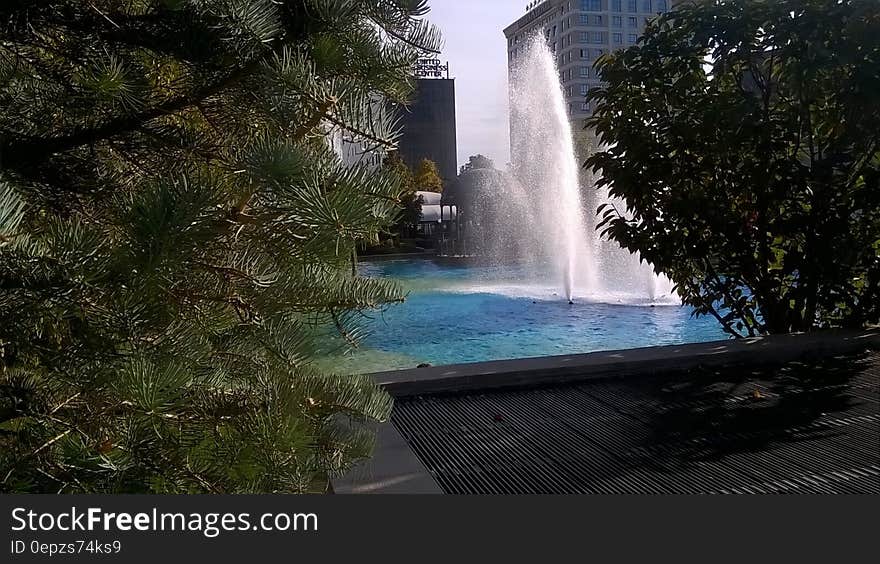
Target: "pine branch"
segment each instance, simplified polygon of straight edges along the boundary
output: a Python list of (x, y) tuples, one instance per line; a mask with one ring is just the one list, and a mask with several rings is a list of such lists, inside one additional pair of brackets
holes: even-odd
[(63, 136), (47, 138), (25, 138), (21, 140), (7, 142), (0, 146), (0, 165), (13, 170), (26, 171), (29, 165), (44, 159), (53, 154), (62, 153), (85, 145), (89, 145), (137, 130), (151, 121), (196, 105), (211, 96), (220, 92), (239, 81), (259, 66), (260, 61), (253, 61), (230, 72), (225, 77), (191, 92), (131, 115), (118, 116), (97, 127), (85, 129)]
[[(304, 492), (368, 454), (374, 421), (388, 419), (392, 398), (366, 377), (324, 375), (310, 369), (328, 328), (334, 326), (352, 347), (359, 340), (359, 312), (404, 299), (402, 288), (390, 281), (359, 278), (356, 267), (356, 245), (386, 230), (397, 214), (400, 181), (392, 175), (343, 164), (330, 138), (340, 132), (382, 148), (392, 144), (400, 123), (383, 110), (383, 101), (407, 95), (412, 63), (435, 32), (414, 20), (426, 10), (425, 2), (274, 2), (270, 0), (187, 1), (178, 11), (153, 2), (135, 4), (78, 0), (51, 0), (0, 7), (5, 30), (0, 52), (0, 164), (5, 172), (0, 183), (0, 394), (1, 419), (0, 475), (4, 489), (76, 492)], [(333, 60), (334, 46), (345, 46), (354, 57)], [(400, 40), (376, 28), (378, 20)]]

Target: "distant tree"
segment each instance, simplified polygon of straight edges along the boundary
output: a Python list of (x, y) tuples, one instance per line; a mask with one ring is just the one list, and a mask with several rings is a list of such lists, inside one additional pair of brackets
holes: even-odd
[(479, 154), (469, 157), (468, 162), (460, 167), (460, 175), (470, 170), (477, 169), (494, 169), (495, 167), (494, 162), (487, 157), (480, 154)]
[(423, 197), (413, 190), (400, 196), (402, 209), (398, 217), (395, 227), (398, 233), (404, 236), (412, 236), (417, 228), (422, 217)]
[(733, 0), (688, 3), (650, 23), (639, 45), (602, 58), (596, 65), (605, 86), (592, 90), (589, 99), (599, 104), (591, 121), (605, 147), (586, 161), (613, 196), (626, 199), (626, 209), (611, 205), (602, 209), (602, 230), (627, 249), (638, 252), (673, 280), (682, 299), (700, 314), (713, 314), (732, 335), (805, 331), (825, 327), (857, 327), (880, 320), (880, 184), (880, 4), (875, 0)]
[(423, 159), (419, 164), (416, 170), (414, 182), (418, 190), (433, 192), (442, 192), (443, 188), (443, 182), (436, 163), (429, 159)]
[(400, 155), (399, 151), (389, 151), (382, 162), (382, 170), (396, 177), (403, 192), (412, 192), (417, 190), (415, 182), (415, 178), (412, 172)]
[(418, 195), (414, 176), (397, 151), (391, 151), (385, 157), (382, 167), (384, 172), (397, 178), (402, 189), (398, 199), (400, 209), (392, 229), (397, 235), (408, 236), (417, 228), (421, 218), (422, 197)]
[(395, 219), (400, 179), (362, 166), (345, 166), (330, 141), (342, 136), (377, 147), (392, 148), (398, 135), (394, 120), (375, 101), (403, 102), (412, 90), (414, 63), (440, 42), (435, 28), (425, 21), (426, 1), (222, 0), (15, 0), (0, 2), (0, 372), (0, 492), (131, 493), (323, 492), (330, 478), (370, 453), (373, 423), (390, 415), (391, 398), (368, 377), (323, 373), (314, 367), (316, 326), (333, 326), (352, 339), (357, 311), (402, 299), (402, 290), (391, 282), (358, 277), (351, 267), (356, 244), (373, 239)]

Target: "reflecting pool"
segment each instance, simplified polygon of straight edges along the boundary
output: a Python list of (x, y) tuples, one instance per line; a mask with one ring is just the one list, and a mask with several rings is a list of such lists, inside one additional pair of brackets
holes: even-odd
[(405, 302), (371, 314), (364, 322), (366, 335), (359, 348), (342, 356), (335, 355), (321, 363), (337, 370), (351, 372), (368, 372), (414, 367), (423, 363), (435, 365), (568, 354), (659, 345), (712, 341), (726, 338), (717, 321), (711, 317), (692, 318), (690, 308), (677, 305), (625, 302), (610, 296), (602, 303), (576, 297), (572, 305), (563, 297), (561, 289), (525, 283), (515, 268), (458, 264), (429, 259), (364, 261), (361, 265), (363, 275), (398, 279), (409, 292)]

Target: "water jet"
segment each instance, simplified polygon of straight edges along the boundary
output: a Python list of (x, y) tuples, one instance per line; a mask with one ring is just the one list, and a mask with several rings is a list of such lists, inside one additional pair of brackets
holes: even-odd
[(518, 270), (528, 273), (520, 284), (534, 288), (546, 297), (554, 285), (571, 305), (577, 297), (586, 301), (640, 305), (681, 303), (671, 291), (672, 285), (666, 277), (656, 275), (651, 266), (613, 241), (603, 240), (597, 230), (597, 210), (601, 204), (612, 204), (618, 209), (626, 210), (625, 202), (612, 200), (606, 188), (597, 188), (591, 174), (580, 169), (575, 141), (554, 57), (541, 35), (536, 35), (524, 44), (510, 73), (511, 169), (509, 174), (480, 174), (479, 196), (473, 196), (474, 239), (480, 241), (480, 253), (493, 258), (501, 265), (516, 263)]

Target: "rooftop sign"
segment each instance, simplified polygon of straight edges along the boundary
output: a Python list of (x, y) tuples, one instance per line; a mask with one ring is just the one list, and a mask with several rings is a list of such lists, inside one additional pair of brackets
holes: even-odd
[(418, 60), (416, 63), (414, 71), (417, 78), (443, 78), (444, 71), (447, 79), (449, 77), (449, 63), (443, 63), (438, 59), (423, 58)]

